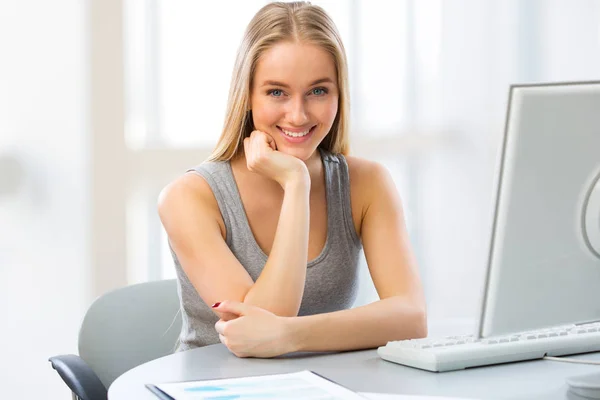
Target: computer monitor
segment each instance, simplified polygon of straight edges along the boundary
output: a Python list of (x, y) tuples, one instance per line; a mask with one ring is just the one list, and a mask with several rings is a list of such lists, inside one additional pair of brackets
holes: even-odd
[(488, 337), (563, 325), (600, 321), (600, 81), (525, 85), (513, 85), (510, 89), (506, 123), (497, 179), (497, 189), (491, 241), (478, 336)]

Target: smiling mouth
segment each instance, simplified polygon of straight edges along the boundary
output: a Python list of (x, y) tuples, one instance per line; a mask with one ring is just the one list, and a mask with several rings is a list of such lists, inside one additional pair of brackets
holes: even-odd
[(301, 137), (308, 135), (314, 128), (314, 126), (308, 129), (302, 131), (296, 132), (287, 130), (279, 126), (277, 126), (284, 134), (290, 137), (298, 138)]

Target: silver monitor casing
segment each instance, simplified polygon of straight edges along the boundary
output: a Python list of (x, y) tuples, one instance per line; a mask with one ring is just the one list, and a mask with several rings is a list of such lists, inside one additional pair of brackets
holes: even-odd
[(600, 81), (511, 86), (500, 164), (497, 171), (497, 192), (488, 265), (484, 290), (478, 337), (488, 337), (569, 324), (583, 323), (600, 320)]

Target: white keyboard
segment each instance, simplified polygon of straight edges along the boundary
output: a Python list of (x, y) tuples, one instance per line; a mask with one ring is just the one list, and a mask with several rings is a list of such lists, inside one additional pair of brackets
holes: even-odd
[(477, 339), (473, 336), (451, 336), (437, 339), (433, 338), (416, 339), (390, 342), (378, 349), (379, 356), (386, 360), (400, 364), (430, 371), (448, 371), (486, 365), (543, 358), (545, 356), (559, 356), (600, 351), (600, 322), (581, 325), (572, 325), (493, 338)]

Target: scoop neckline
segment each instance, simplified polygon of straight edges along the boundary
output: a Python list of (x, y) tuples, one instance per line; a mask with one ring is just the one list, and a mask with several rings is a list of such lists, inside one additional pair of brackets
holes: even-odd
[[(324, 170), (325, 180), (326, 202), (327, 226), (326, 241), (319, 255), (307, 263), (307, 269), (317, 264), (323, 260), (328, 253), (330, 245), (330, 238), (332, 226), (330, 205), (331, 203), (331, 193), (330, 183), (327, 178), (329, 175), (329, 169), (330, 167), (326, 161), (326, 157), (322, 149), (318, 148)], [(227, 162), (227, 169), (233, 184), (235, 195), (243, 216), (243, 225), (251, 239), (251, 244), (262, 258), (266, 261), (268, 260), (268, 256), (259, 245), (251, 229), (247, 215), (244, 207), (236, 180), (233, 171), (230, 159)]]

